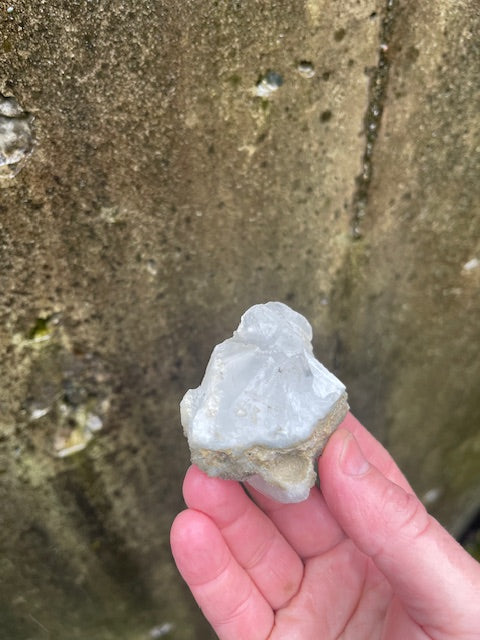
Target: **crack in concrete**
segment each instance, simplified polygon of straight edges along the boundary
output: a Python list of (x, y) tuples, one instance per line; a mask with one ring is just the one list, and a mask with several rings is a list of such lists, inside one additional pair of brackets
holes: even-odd
[(372, 163), (374, 149), (380, 127), (387, 90), (391, 63), (389, 47), (393, 32), (397, 11), (398, 0), (387, 0), (385, 11), (380, 30), (380, 41), (377, 66), (369, 70), (370, 77), (368, 106), (364, 119), (364, 128), (366, 139), (366, 143), (362, 161), (362, 172), (356, 177), (356, 187), (352, 203), (353, 214), (351, 223), (352, 227), (352, 237), (359, 240), (362, 236), (361, 223), (366, 214), (373, 169)]

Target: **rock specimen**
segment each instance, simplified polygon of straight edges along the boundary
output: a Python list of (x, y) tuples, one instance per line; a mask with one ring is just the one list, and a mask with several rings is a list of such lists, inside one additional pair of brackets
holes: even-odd
[(316, 478), (313, 463), (321, 452), (329, 436), (345, 416), (348, 408), (345, 386), (312, 356), (312, 328), (304, 317), (279, 301), (252, 306), (242, 317), (238, 328), (231, 337), (214, 348), (201, 385), (187, 392), (180, 405), (182, 425), (190, 447), (192, 461), (210, 476), (246, 481), (261, 492), (281, 502), (299, 502), (307, 498)]

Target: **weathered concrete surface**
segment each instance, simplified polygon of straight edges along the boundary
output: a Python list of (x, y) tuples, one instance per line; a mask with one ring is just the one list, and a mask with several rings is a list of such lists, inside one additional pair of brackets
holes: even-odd
[[(198, 385), (212, 345), (231, 333), (241, 313), (253, 303), (279, 298), (305, 314), (314, 326), (317, 355), (348, 384), (352, 408), (385, 441), (440, 519), (455, 531), (478, 504), (480, 483), (479, 399), (479, 313), (480, 261), (478, 80), (480, 67), (477, 2), (428, 2), (402, 9), (396, 0), (333, 3), (325, 1), (140, 3), (21, 0), (1, 5), (0, 94), (13, 97), (34, 119), (36, 147), (15, 177), (2, 180), (0, 194), (0, 342), (2, 388), (0, 394), (0, 493), (2, 506), (0, 534), (0, 627), (10, 640), (30, 638), (147, 640), (163, 623), (174, 625), (168, 636), (183, 639), (211, 637), (173, 568), (168, 547), (168, 526), (181, 504), (180, 485), (189, 458), (178, 419), (178, 402), (186, 388)], [(256, 84), (269, 70), (281, 75), (284, 83), (266, 99), (255, 95)], [(93, 437), (83, 452), (60, 458), (73, 443), (81, 444), (89, 434)], [(361, 239), (352, 240), (352, 226), (358, 227)], [(366, 136), (364, 123), (376, 125)]]
[(475, 3), (412, 3), (397, 12), (388, 47), (389, 72), (386, 102), (373, 156), (373, 172), (366, 215), (360, 222), (364, 237), (348, 254), (338, 287), (335, 307), (339, 330), (339, 375), (350, 386), (352, 404), (364, 418), (365, 422), (381, 436), (431, 510), (457, 535), (480, 504), (480, 360), (477, 353), (480, 342), (480, 218), (477, 213), (480, 205), (480, 119), (478, 115), (480, 50), (477, 34), (480, 28), (480, 9)]

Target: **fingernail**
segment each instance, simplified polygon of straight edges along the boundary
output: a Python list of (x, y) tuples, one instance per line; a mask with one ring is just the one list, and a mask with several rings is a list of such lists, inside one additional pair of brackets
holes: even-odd
[(341, 454), (340, 455), (340, 467), (345, 474), (351, 476), (360, 476), (367, 472), (370, 467), (370, 465), (363, 455), (353, 435), (349, 433), (345, 438)]

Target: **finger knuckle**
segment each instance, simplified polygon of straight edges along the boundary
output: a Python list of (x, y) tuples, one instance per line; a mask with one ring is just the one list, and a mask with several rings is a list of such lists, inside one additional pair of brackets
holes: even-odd
[(231, 607), (227, 610), (222, 612), (221, 616), (216, 617), (215, 624), (217, 626), (234, 626), (236, 622), (244, 616), (251, 603), (253, 587), (249, 586), (243, 592), (238, 594)]
[(413, 541), (425, 533), (429, 526), (430, 518), (424, 507), (416, 496), (405, 491), (398, 486), (391, 484), (386, 489), (383, 496), (381, 509), (382, 513), (382, 518), (385, 524), (386, 537), (401, 536), (406, 539)]

